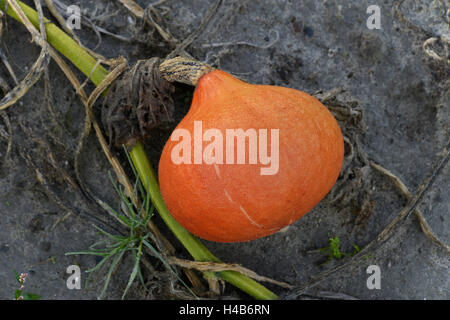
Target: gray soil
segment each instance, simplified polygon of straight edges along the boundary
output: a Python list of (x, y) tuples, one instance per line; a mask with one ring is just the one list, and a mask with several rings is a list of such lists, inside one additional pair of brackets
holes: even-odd
[[(205, 61), (252, 83), (287, 86), (311, 93), (344, 87), (361, 106), (366, 127), (360, 136), (362, 149), (369, 159), (381, 165), (400, 178), (413, 195), (432, 172), (449, 139), (449, 114), (448, 65), (425, 54), (422, 44), (431, 37), (449, 36), (448, 1), (405, 0), (395, 9), (394, 1), (328, 0), (307, 0), (247, 1), (224, 1), (214, 18), (186, 51), (197, 59)], [(49, 68), (54, 116), (49, 110), (44, 93), (44, 79), (40, 80), (21, 100), (6, 111), (11, 124), (12, 148), (0, 168), (0, 299), (13, 299), (17, 285), (13, 271), (29, 273), (25, 291), (40, 295), (44, 299), (96, 299), (104, 280), (102, 273), (94, 274), (90, 283), (81, 290), (68, 290), (66, 267), (77, 263), (84, 272), (99, 260), (92, 256), (65, 256), (65, 252), (85, 250), (100, 238), (93, 225), (116, 225), (109, 216), (90, 203), (53, 169), (48, 161), (50, 152), (61, 167), (74, 178), (73, 161), (75, 149), (83, 127), (84, 110), (72, 87), (56, 64), (52, 61)], [(351, 176), (345, 181), (350, 200), (333, 202), (331, 193), (313, 210), (282, 232), (248, 243), (223, 244), (204, 241), (205, 245), (223, 261), (240, 264), (262, 275), (300, 287), (321, 273), (348, 261), (351, 257), (331, 260), (316, 250), (327, 246), (330, 237), (339, 237), (342, 252), (351, 253), (354, 245), (363, 248), (384, 229), (408, 202), (388, 177), (366, 166), (361, 175)], [(342, 294), (361, 299), (450, 299), (450, 254), (429, 239), (422, 231), (415, 215), (411, 214), (396, 230), (393, 237), (361, 260), (330, 275), (303, 294), (271, 285), (267, 285), (283, 298), (296, 299)], [(447, 162), (417, 205), (437, 236), (445, 243), (450, 243), (449, 195), (450, 166)], [(108, 178), (111, 168), (92, 132), (83, 151), (80, 167), (81, 175), (93, 193), (113, 207), (118, 207), (119, 201)], [(10, 18), (3, 18), (2, 48), (19, 79), (26, 75), (40, 52), (23, 26)], [(180, 1), (168, 0), (161, 7), (164, 26), (178, 39), (184, 39), (197, 28), (212, 1), (200, 0)], [(154, 56), (163, 57), (173, 49), (149, 28), (147, 41), (129, 43), (104, 35), (96, 51), (108, 58), (123, 56), (131, 63)], [(76, 3), (98, 24), (114, 33), (131, 36), (133, 16), (116, 1), (80, 0)], [(157, 129), (145, 146), (155, 168), (164, 143), (177, 123), (188, 110), (192, 88), (178, 84), (175, 119), (170, 128)], [(119, 299), (126, 285), (131, 267), (131, 260), (128, 256), (115, 273), (105, 299)], [(375, 3), (381, 8), (381, 30), (368, 30), (366, 7)], [(27, 155), (43, 170), (50, 188), (66, 207), (59, 206), (38, 181)], [(369, 289), (366, 284), (369, 275), (366, 271), (369, 265), (378, 265), (381, 272), (381, 289)], [(94, 32), (84, 25), (77, 33), (87, 47), (94, 49), (98, 40)], [(177, 248), (177, 257), (190, 258), (157, 216), (154, 221)], [(0, 117), (0, 157), (6, 154), (8, 131), (6, 120)], [(127, 297), (131, 299), (146, 298), (137, 282)], [(438, 41), (431, 48), (445, 58), (444, 42)], [(5, 67), (0, 65), (0, 76), (14, 86)], [(228, 286), (227, 295), (249, 298), (244, 294)], [(121, 150), (116, 150), (126, 166)], [(145, 7), (148, 1), (135, 1)], [(48, 149), (38, 141), (46, 141)]]

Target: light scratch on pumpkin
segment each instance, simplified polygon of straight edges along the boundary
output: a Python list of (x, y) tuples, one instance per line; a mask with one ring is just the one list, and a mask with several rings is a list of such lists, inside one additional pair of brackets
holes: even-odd
[(259, 224), (252, 219), (241, 205), (240, 208), (241, 212), (243, 212), (247, 219), (254, 225), (262, 229), (264, 227), (260, 224)]
[(216, 163), (214, 163), (214, 167), (216, 174), (217, 175), (219, 179), (223, 179), (221, 177), (219, 168)]
[(226, 189), (224, 189), (225, 196), (226, 196), (228, 200), (232, 203), (234, 202), (230, 195)]

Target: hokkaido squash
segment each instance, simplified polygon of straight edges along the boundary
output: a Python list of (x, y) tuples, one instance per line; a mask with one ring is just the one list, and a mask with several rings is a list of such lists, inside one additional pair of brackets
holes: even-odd
[(198, 80), (189, 112), (177, 126), (165, 145), (160, 159), (158, 175), (162, 196), (173, 217), (190, 232), (206, 240), (221, 242), (236, 242), (257, 239), (274, 233), (305, 215), (331, 190), (339, 175), (343, 161), (344, 149), (343, 138), (337, 121), (324, 105), (315, 98), (301, 91), (277, 86), (251, 84), (244, 82), (221, 70), (208, 69)]

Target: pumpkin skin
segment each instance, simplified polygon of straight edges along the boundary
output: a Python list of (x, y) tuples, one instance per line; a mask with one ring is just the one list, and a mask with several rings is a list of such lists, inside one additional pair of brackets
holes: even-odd
[[(194, 121), (202, 121), (203, 134), (209, 128), (219, 129), (224, 135), (224, 164), (198, 164), (174, 163), (171, 157), (173, 148), (181, 141), (168, 140), (163, 150), (159, 165), (159, 180), (162, 196), (173, 217), (190, 232), (203, 239), (219, 242), (238, 242), (254, 240), (274, 233), (305, 215), (329, 192), (337, 180), (343, 163), (344, 149), (343, 137), (337, 122), (329, 110), (315, 98), (298, 90), (276, 86), (248, 84), (221, 70), (213, 70), (200, 78), (195, 90), (190, 110), (176, 128), (187, 129), (194, 138)], [(271, 148), (270, 129), (279, 129), (279, 158), (278, 173), (271, 175), (261, 175), (260, 169), (269, 166), (259, 163), (249, 164), (248, 144), (246, 143), (246, 164), (225, 164), (225, 130), (238, 129), (267, 129), (267, 148), (269, 155)], [(193, 158), (194, 142), (191, 138), (191, 157)], [(203, 142), (203, 149), (211, 142)], [(235, 156), (237, 146), (235, 142)]]

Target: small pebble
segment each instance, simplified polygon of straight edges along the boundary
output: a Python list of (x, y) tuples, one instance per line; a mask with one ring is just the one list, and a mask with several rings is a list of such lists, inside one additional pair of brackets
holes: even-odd
[(311, 38), (313, 36), (314, 32), (314, 31), (311, 27), (305, 26), (303, 30), (304, 34), (308, 37)]
[(9, 246), (8, 244), (4, 244), (4, 245), (0, 247), (0, 252), (3, 253), (7, 253), (9, 250)]

